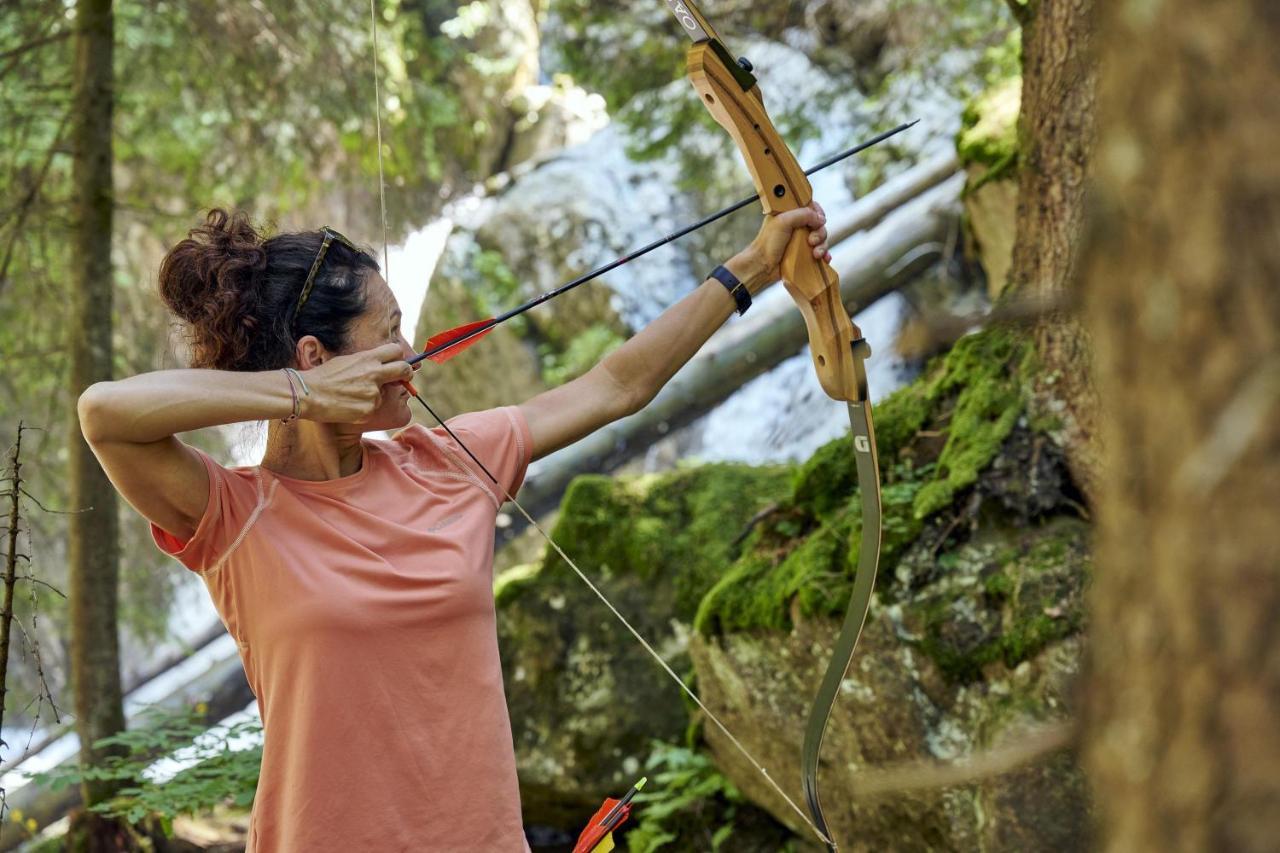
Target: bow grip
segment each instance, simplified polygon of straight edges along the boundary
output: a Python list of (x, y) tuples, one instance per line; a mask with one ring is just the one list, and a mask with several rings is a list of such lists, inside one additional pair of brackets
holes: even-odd
[(824, 260), (814, 258), (808, 240), (809, 228), (799, 228), (794, 231), (781, 262), (782, 281), (801, 313), (807, 328), (811, 354), (817, 375), (825, 393), (834, 399), (846, 402), (862, 402), (868, 398), (865, 369), (862, 362), (871, 352), (851, 320), (842, 303), (838, 273)]
[[(765, 215), (774, 215), (808, 205), (813, 197), (808, 179), (769, 118), (757, 85), (743, 90), (732, 58), (716, 39), (691, 45), (687, 57), (689, 77), (711, 115), (732, 136), (754, 180)], [(807, 240), (810, 228), (796, 229), (781, 262), (782, 281), (803, 315), (806, 324), (815, 370), (825, 393), (834, 399), (846, 402), (859, 402), (867, 400), (864, 360), (870, 352), (842, 304), (838, 274), (825, 261), (814, 258)]]

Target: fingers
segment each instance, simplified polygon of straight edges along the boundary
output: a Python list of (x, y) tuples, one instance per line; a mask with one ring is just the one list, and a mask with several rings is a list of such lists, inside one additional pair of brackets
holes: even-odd
[(792, 230), (803, 227), (808, 228), (810, 232), (809, 241), (811, 246), (817, 246), (826, 240), (826, 217), (819, 204), (815, 201), (808, 206), (784, 212), (777, 217), (779, 223)]
[(825, 216), (815, 202), (808, 206), (787, 211), (777, 215), (778, 222), (793, 230), (800, 227), (806, 227), (812, 229), (817, 229), (825, 226)]
[(374, 373), (378, 384), (383, 384), (410, 379), (413, 375), (413, 368), (406, 361), (402, 360), (382, 364)]
[(413, 368), (405, 359), (404, 349), (399, 343), (387, 343), (374, 348), (369, 352), (382, 363), (373, 373), (379, 385), (409, 379), (413, 374)]
[(404, 348), (398, 343), (388, 343), (379, 346), (371, 350), (372, 354), (376, 356), (383, 363), (391, 362), (396, 360), (405, 361)]
[(825, 222), (825, 213), (819, 203), (815, 199), (809, 206), (821, 219), (821, 224), (815, 227), (811, 226), (808, 241), (812, 249), (814, 257), (829, 262), (831, 257), (826, 244), (828, 234)]

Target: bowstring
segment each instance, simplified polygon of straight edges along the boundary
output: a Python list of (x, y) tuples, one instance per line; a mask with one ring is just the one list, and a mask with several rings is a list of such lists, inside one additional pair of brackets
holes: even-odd
[[(448, 434), (476, 463), (495, 485), (506, 500), (511, 503), (525, 520), (565, 562), (585, 585), (590, 589), (677, 685), (696, 705), (820, 840), (834, 848), (833, 843), (774, 779), (768, 770), (742, 743), (724, 723), (685, 682), (645, 637), (628, 620), (589, 577), (509, 491), (506, 487), (491, 474), (453, 430), (449, 428), (419, 394), (414, 394), (416, 398)], [(429, 429), (426, 435), (464, 472), (469, 472), (461, 458)]]
[[(525, 519), (619, 621), (661, 668), (694, 703), (800, 819), (824, 843), (834, 848), (834, 844), (776, 781), (765, 766), (755, 757), (650, 643), (537, 521), (493, 475), (457, 435), (426, 402), (418, 392), (412, 395), (475, 463)], [(381, 108), (378, 75), (376, 0), (370, 0), (374, 53), (374, 76), (379, 186), (383, 233), (385, 277), (389, 280), (385, 194), (380, 112)], [(461, 458), (431, 430), (426, 430), (431, 440), (464, 472), (469, 471)]]
[(384, 278), (389, 284), (390, 280), (385, 193), (385, 182), (383, 168), (383, 145), (381, 129), (381, 105), (378, 63), (379, 59), (377, 18), (376, 11), (376, 0), (370, 0), (371, 24), (373, 43), (373, 72), (375, 101), (376, 134), (382, 233), (383, 238)]

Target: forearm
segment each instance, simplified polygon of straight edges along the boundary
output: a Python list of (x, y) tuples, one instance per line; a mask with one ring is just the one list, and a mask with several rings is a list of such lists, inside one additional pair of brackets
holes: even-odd
[[(700, 286), (666, 310), (657, 318), (602, 360), (601, 366), (627, 394), (637, 408), (644, 407), (735, 311), (734, 299), (718, 280), (707, 278)], [(761, 266), (746, 252), (726, 262), (725, 266), (754, 293), (767, 282)]]
[(97, 383), (85, 391), (78, 404), (82, 432), (90, 443), (115, 442), (149, 443), (179, 433), (212, 426), (287, 416), (293, 412), (293, 401), (288, 380), (282, 371), (243, 372), (206, 369), (176, 369), (150, 372), (116, 381)]

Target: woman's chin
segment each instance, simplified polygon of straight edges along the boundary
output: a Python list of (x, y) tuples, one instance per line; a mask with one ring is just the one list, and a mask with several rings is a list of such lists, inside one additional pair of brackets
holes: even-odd
[(387, 431), (403, 428), (412, 422), (412, 414), (406, 399), (396, 401), (397, 405), (385, 407), (377, 412), (368, 420), (361, 424), (363, 431), (375, 431), (380, 430)]

